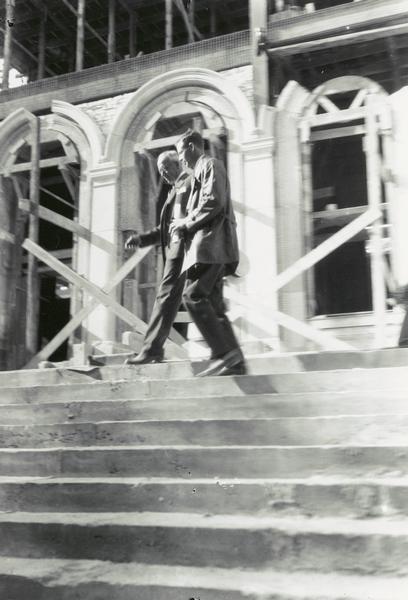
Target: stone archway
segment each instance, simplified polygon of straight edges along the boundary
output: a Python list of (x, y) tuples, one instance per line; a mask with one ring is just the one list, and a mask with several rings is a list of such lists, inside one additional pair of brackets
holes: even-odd
[[(232, 194), (234, 199), (241, 201), (244, 184), (241, 178), (241, 145), (254, 138), (256, 130), (254, 112), (249, 100), (239, 88), (218, 73), (205, 69), (186, 68), (172, 71), (156, 77), (136, 91), (117, 115), (112, 125), (111, 131), (107, 139), (104, 156), (106, 161), (116, 164), (123, 170), (132, 168), (134, 164), (133, 157), (134, 145), (138, 143), (142, 144), (149, 136), (150, 123), (171, 105), (182, 100), (202, 105), (221, 116), (227, 130), (228, 144), (228, 165), (231, 171), (235, 171), (238, 175), (232, 179)], [(124, 208), (127, 200), (126, 195), (129, 186), (123, 182), (124, 189), (118, 203)]]
[[(63, 148), (67, 156), (80, 164), (81, 172), (78, 203), (78, 222), (89, 228), (90, 198), (89, 173), (93, 167), (97, 165), (102, 153), (103, 141), (97, 126), (89, 117), (77, 108), (62, 102), (55, 102), (53, 108), (55, 113), (39, 118), (40, 132), (40, 140), (44, 143), (58, 142)], [(1, 182), (1, 208), (4, 217), (3, 221), (8, 223), (11, 235), (17, 234), (16, 227), (18, 213), (18, 202), (9, 202), (10, 196), (15, 199), (13, 187), (8, 179), (4, 179), (13, 169), (19, 151), (25, 144), (30, 145), (32, 125), (35, 117), (24, 109), (19, 109), (7, 117), (0, 125), (0, 162)], [(89, 254), (83, 249), (83, 240), (78, 240), (72, 259), (76, 269), (80, 261), (80, 257)], [(2, 285), (2, 288), (12, 295), (10, 302), (15, 304), (15, 286)], [(14, 273), (2, 273), (2, 278), (11, 276), (15, 277), (16, 265), (12, 264), (10, 257), (10, 266)], [(75, 298), (71, 302), (71, 311), (75, 311)], [(9, 310), (10, 318), (15, 316), (13, 310)], [(10, 247), (10, 256), (15, 254), (14, 249)], [(6, 321), (4, 325), (7, 330)]]
[[(104, 156), (106, 161), (117, 164), (120, 170), (117, 200), (119, 228), (123, 231), (129, 229), (138, 229), (149, 226), (149, 218), (141, 219), (141, 211), (136, 211), (134, 192), (136, 186), (137, 168), (135, 164), (135, 150), (151, 140), (154, 124), (173, 106), (190, 105), (205, 113), (210, 127), (221, 124), (227, 139), (227, 163), (230, 176), (232, 197), (238, 208), (238, 230), (241, 240), (245, 238), (244, 209), (246, 192), (244, 166), (244, 146), (257, 138), (254, 112), (249, 100), (236, 85), (220, 74), (209, 70), (188, 68), (169, 72), (155, 78), (143, 86), (133, 94), (115, 118), (106, 144)], [(137, 307), (129, 305), (130, 309), (137, 310)], [(151, 197), (151, 205), (155, 199)], [(155, 259), (151, 257), (146, 261)]]
[(116, 117), (106, 143), (105, 156), (106, 160), (120, 163), (124, 142), (127, 138), (133, 122), (138, 115), (160, 97), (163, 106), (168, 103), (169, 95), (175, 91), (190, 89), (198, 92), (201, 100), (205, 102), (206, 95), (210, 92), (215, 92), (210, 104), (216, 112), (222, 113), (226, 111), (225, 117), (230, 129), (236, 131), (237, 142), (242, 142), (254, 135), (255, 127), (255, 119), (253, 110), (247, 98), (240, 89), (217, 73), (206, 69), (194, 68), (186, 68), (172, 71), (158, 76), (144, 85), (132, 95)]
[(157, 77), (133, 94), (114, 122), (105, 148), (105, 159), (112, 162), (119, 161), (121, 171), (119, 205), (125, 206), (127, 192), (133, 188), (126, 175), (126, 169), (134, 169), (133, 158), (134, 145), (148, 140), (150, 127), (170, 105), (183, 99), (207, 108), (222, 119), (228, 141), (227, 148), (227, 162), (231, 185), (231, 195), (236, 211), (244, 277), (234, 282), (239, 292), (249, 296), (254, 309), (238, 309), (241, 315), (238, 320), (241, 338), (256, 342), (260, 338), (266, 341), (268, 347), (278, 348), (276, 325), (266, 317), (255, 318), (257, 301), (261, 298), (267, 298), (272, 310), (276, 307), (276, 294), (273, 287), (273, 282), (276, 275), (276, 257), (273, 155), (274, 151), (273, 126), (274, 108), (263, 106), (257, 122), (251, 102), (236, 84), (222, 74), (203, 69), (188, 69), (177, 70)]
[(244, 181), (242, 177), (242, 157), (241, 146), (256, 137), (256, 132), (254, 112), (249, 100), (239, 88), (218, 73), (205, 69), (186, 68), (172, 71), (156, 77), (136, 91), (117, 115), (107, 139), (104, 155), (106, 161), (117, 165), (120, 169), (120, 187), (118, 199), (118, 205), (121, 209), (118, 219), (122, 229), (135, 227), (138, 223), (132, 221), (133, 206), (128, 191), (133, 188), (132, 178), (129, 174), (134, 168), (134, 155), (135, 145), (142, 145), (149, 137), (152, 125), (168, 107), (182, 101), (204, 107), (209, 111), (219, 115), (225, 125), (228, 142), (227, 158), (229, 171), (235, 175), (231, 178), (232, 196), (235, 201), (243, 203)]
[(18, 210), (18, 203), (9, 199), (15, 195), (11, 182), (6, 176), (6, 169), (13, 163), (18, 150), (25, 142), (25, 136), (28, 135), (34, 116), (24, 109), (19, 109), (7, 117), (0, 125), (0, 212), (1, 230), (0, 241), (2, 258), (0, 268), (0, 369), (16, 368), (16, 347), (10, 342), (13, 338), (12, 334), (16, 321), (15, 309), (16, 303), (16, 290), (17, 276), (16, 272), (18, 232), (17, 228)]
[[(343, 136), (341, 126), (362, 121), (364, 126), (353, 132), (351, 127), (347, 130), (352, 135), (362, 135), (368, 119), (369, 107), (374, 101), (379, 122), (382, 120), (380, 106), (385, 106), (385, 113), (389, 108), (387, 94), (379, 84), (365, 77), (353, 76), (346, 76), (330, 80), (310, 92), (295, 82), (289, 82), (282, 92), (277, 103), (277, 113), (275, 123), (275, 135), (278, 140), (275, 164), (278, 232), (278, 258), (280, 270), (284, 270), (311, 249), (310, 245), (313, 234), (310, 229), (313, 207), (311, 172), (311, 141), (320, 137), (310, 133), (313, 128), (339, 127), (336, 137)], [(300, 276), (281, 291), (279, 300), (282, 310), (302, 320), (307, 320), (311, 313), (308, 305), (312, 281), (304, 276)], [(302, 341), (295, 336), (288, 335), (286, 340), (291, 347), (302, 347)], [(327, 140), (332, 135), (328, 131)], [(320, 138), (325, 139), (322, 132)]]

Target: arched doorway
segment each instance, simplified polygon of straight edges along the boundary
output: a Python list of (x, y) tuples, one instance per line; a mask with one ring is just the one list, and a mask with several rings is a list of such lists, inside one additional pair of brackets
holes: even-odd
[[(39, 245), (66, 264), (76, 269), (78, 240), (75, 224), (80, 220), (80, 196), (85, 190), (86, 173), (93, 158), (86, 134), (74, 121), (56, 114), (36, 119), (32, 114), (20, 108), (0, 124), (0, 155), (2, 211), (8, 206), (8, 228), (14, 240), (7, 253), (9, 270), (5, 269), (1, 274), (3, 289), (11, 290), (8, 305), (7, 318), (3, 320), (4, 330), (1, 334), (6, 357), (1, 368), (17, 368), (23, 366), (32, 355), (28, 356), (25, 343), (27, 326), (26, 317), (28, 263), (27, 256), (21, 252), (21, 243), (28, 233), (27, 221), (32, 211), (30, 193), (30, 176), (32, 165), (33, 148), (36, 143), (33, 133), (38, 123), (39, 131), (38, 153), (39, 163), (38, 195), (39, 199)], [(38, 269), (38, 314), (35, 318), (35, 346), (32, 350), (35, 354), (64, 326), (74, 311), (75, 299), (68, 284), (45, 265), (39, 264)], [(67, 343), (52, 356), (52, 360), (61, 360), (67, 357)], [(13, 323), (13, 336), (7, 334), (8, 323)]]
[[(180, 69), (155, 78), (137, 91), (117, 117), (107, 141), (106, 158), (120, 165), (118, 196), (118, 222), (124, 238), (130, 230), (145, 230), (154, 226), (160, 211), (160, 203), (165, 198), (166, 190), (158, 180), (156, 169), (156, 159), (159, 153), (174, 146), (177, 139), (188, 127), (200, 129), (206, 142), (207, 151), (225, 160), (231, 179), (233, 201), (242, 202), (244, 191), (240, 142), (247, 139), (254, 130), (254, 116), (248, 100), (240, 90), (218, 74), (204, 69)], [(151, 252), (133, 276), (124, 282), (122, 300), (124, 305), (143, 319), (148, 320), (155, 294), (155, 289), (160, 273), (160, 260)], [(122, 326), (118, 323), (118, 338)]]
[[(284, 184), (285, 196), (278, 197), (278, 221), (288, 236), (288, 217), (290, 213), (292, 228), (289, 237), (297, 236), (294, 246), (287, 251), (288, 241), (278, 243), (281, 266), (286, 267), (339, 232), (369, 209), (379, 210), (379, 216), (371, 224), (343, 242), (323, 258), (292, 285), (292, 296), (289, 290), (282, 294), (281, 301), (286, 304), (286, 310), (311, 321), (317, 327), (327, 329), (362, 347), (386, 346), (387, 304), (387, 276), (393, 261), (390, 239), (390, 226), (389, 183), (386, 166), (390, 160), (391, 117), (387, 94), (378, 84), (365, 78), (349, 76), (329, 81), (310, 93), (293, 82), (283, 92), (278, 105), (277, 129), (279, 134), (284, 123), (288, 124), (286, 147), (278, 149), (278, 164), (282, 165), (285, 160), (293, 160), (297, 176)], [(291, 197), (289, 213), (285, 208), (285, 199)], [(283, 177), (278, 168), (277, 179)], [(288, 143), (292, 152), (288, 155)]]

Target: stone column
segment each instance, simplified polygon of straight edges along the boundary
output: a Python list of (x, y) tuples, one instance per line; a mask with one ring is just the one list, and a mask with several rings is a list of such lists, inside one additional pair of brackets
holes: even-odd
[[(116, 199), (118, 170), (114, 163), (105, 163), (89, 171), (91, 200), (88, 226), (92, 232), (112, 244), (112, 252), (109, 253), (94, 244), (82, 243), (79, 248), (78, 267), (91, 282), (100, 287), (104, 287), (116, 271), (118, 262), (118, 236)], [(116, 318), (113, 312), (104, 306), (100, 305), (83, 324), (87, 331), (84, 341), (91, 343), (97, 340), (114, 340)], [(117, 298), (118, 290), (112, 291), (112, 297)]]
[(17, 214), (17, 203), (12, 188), (11, 181), (0, 175), (0, 254), (1, 258), (0, 263), (0, 370), (5, 370), (14, 367), (10, 359), (10, 353), (12, 346), (14, 333), (16, 325), (15, 308), (15, 272), (14, 265), (15, 243), (15, 233)]
[(393, 264), (398, 285), (408, 285), (408, 263), (407, 259), (408, 253), (408, 115), (407, 111), (408, 95), (408, 85), (389, 97), (392, 108), (393, 130), (393, 143), (390, 169), (393, 182), (389, 199), (392, 225), (391, 231), (393, 252)]
[(273, 289), (273, 284), (277, 271), (276, 238), (273, 165), (274, 141), (272, 137), (260, 137), (242, 144), (243, 176), (243, 182), (245, 203), (242, 208), (241, 222), (241, 246), (244, 256), (242, 267), (246, 271), (239, 286), (242, 292), (251, 299), (252, 309), (245, 309), (242, 326), (248, 340), (253, 339), (264, 340), (270, 347), (279, 348), (278, 328), (272, 318), (263, 312), (258, 306), (267, 306), (271, 312), (278, 309), (277, 296)]
[[(276, 150), (274, 164), (274, 170), (276, 178), (276, 219), (278, 272), (282, 272), (292, 265), (306, 253), (304, 224), (305, 220), (305, 209), (304, 204), (301, 144), (299, 136), (299, 126), (300, 108), (303, 100), (309, 96), (306, 91), (298, 85), (295, 92), (297, 101), (288, 110), (278, 106), (274, 127)], [(279, 293), (279, 306), (281, 311), (301, 321), (307, 321), (307, 292), (305, 276), (300, 275), (283, 287)], [(288, 350), (294, 351), (308, 349), (307, 343), (303, 337), (282, 328), (280, 337)]]

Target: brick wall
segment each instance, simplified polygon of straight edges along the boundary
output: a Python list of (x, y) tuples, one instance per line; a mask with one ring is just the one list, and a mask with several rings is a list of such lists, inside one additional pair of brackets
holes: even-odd
[(91, 102), (80, 104), (79, 107), (92, 117), (97, 123), (105, 135), (106, 135), (110, 132), (111, 126), (116, 115), (122, 108), (132, 93), (127, 93), (112, 97), (101, 99)]

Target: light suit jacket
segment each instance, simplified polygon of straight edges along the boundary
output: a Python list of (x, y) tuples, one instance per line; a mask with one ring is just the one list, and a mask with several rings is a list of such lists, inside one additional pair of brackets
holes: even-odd
[(222, 162), (218, 159), (202, 155), (198, 160), (194, 169), (194, 176), (191, 193), (187, 204), (186, 241), (186, 256), (183, 267), (183, 271), (198, 263), (213, 264), (225, 264), (229, 273), (234, 272), (239, 262), (239, 254), (236, 227), (236, 221), (230, 196), (230, 187), (226, 171)]

